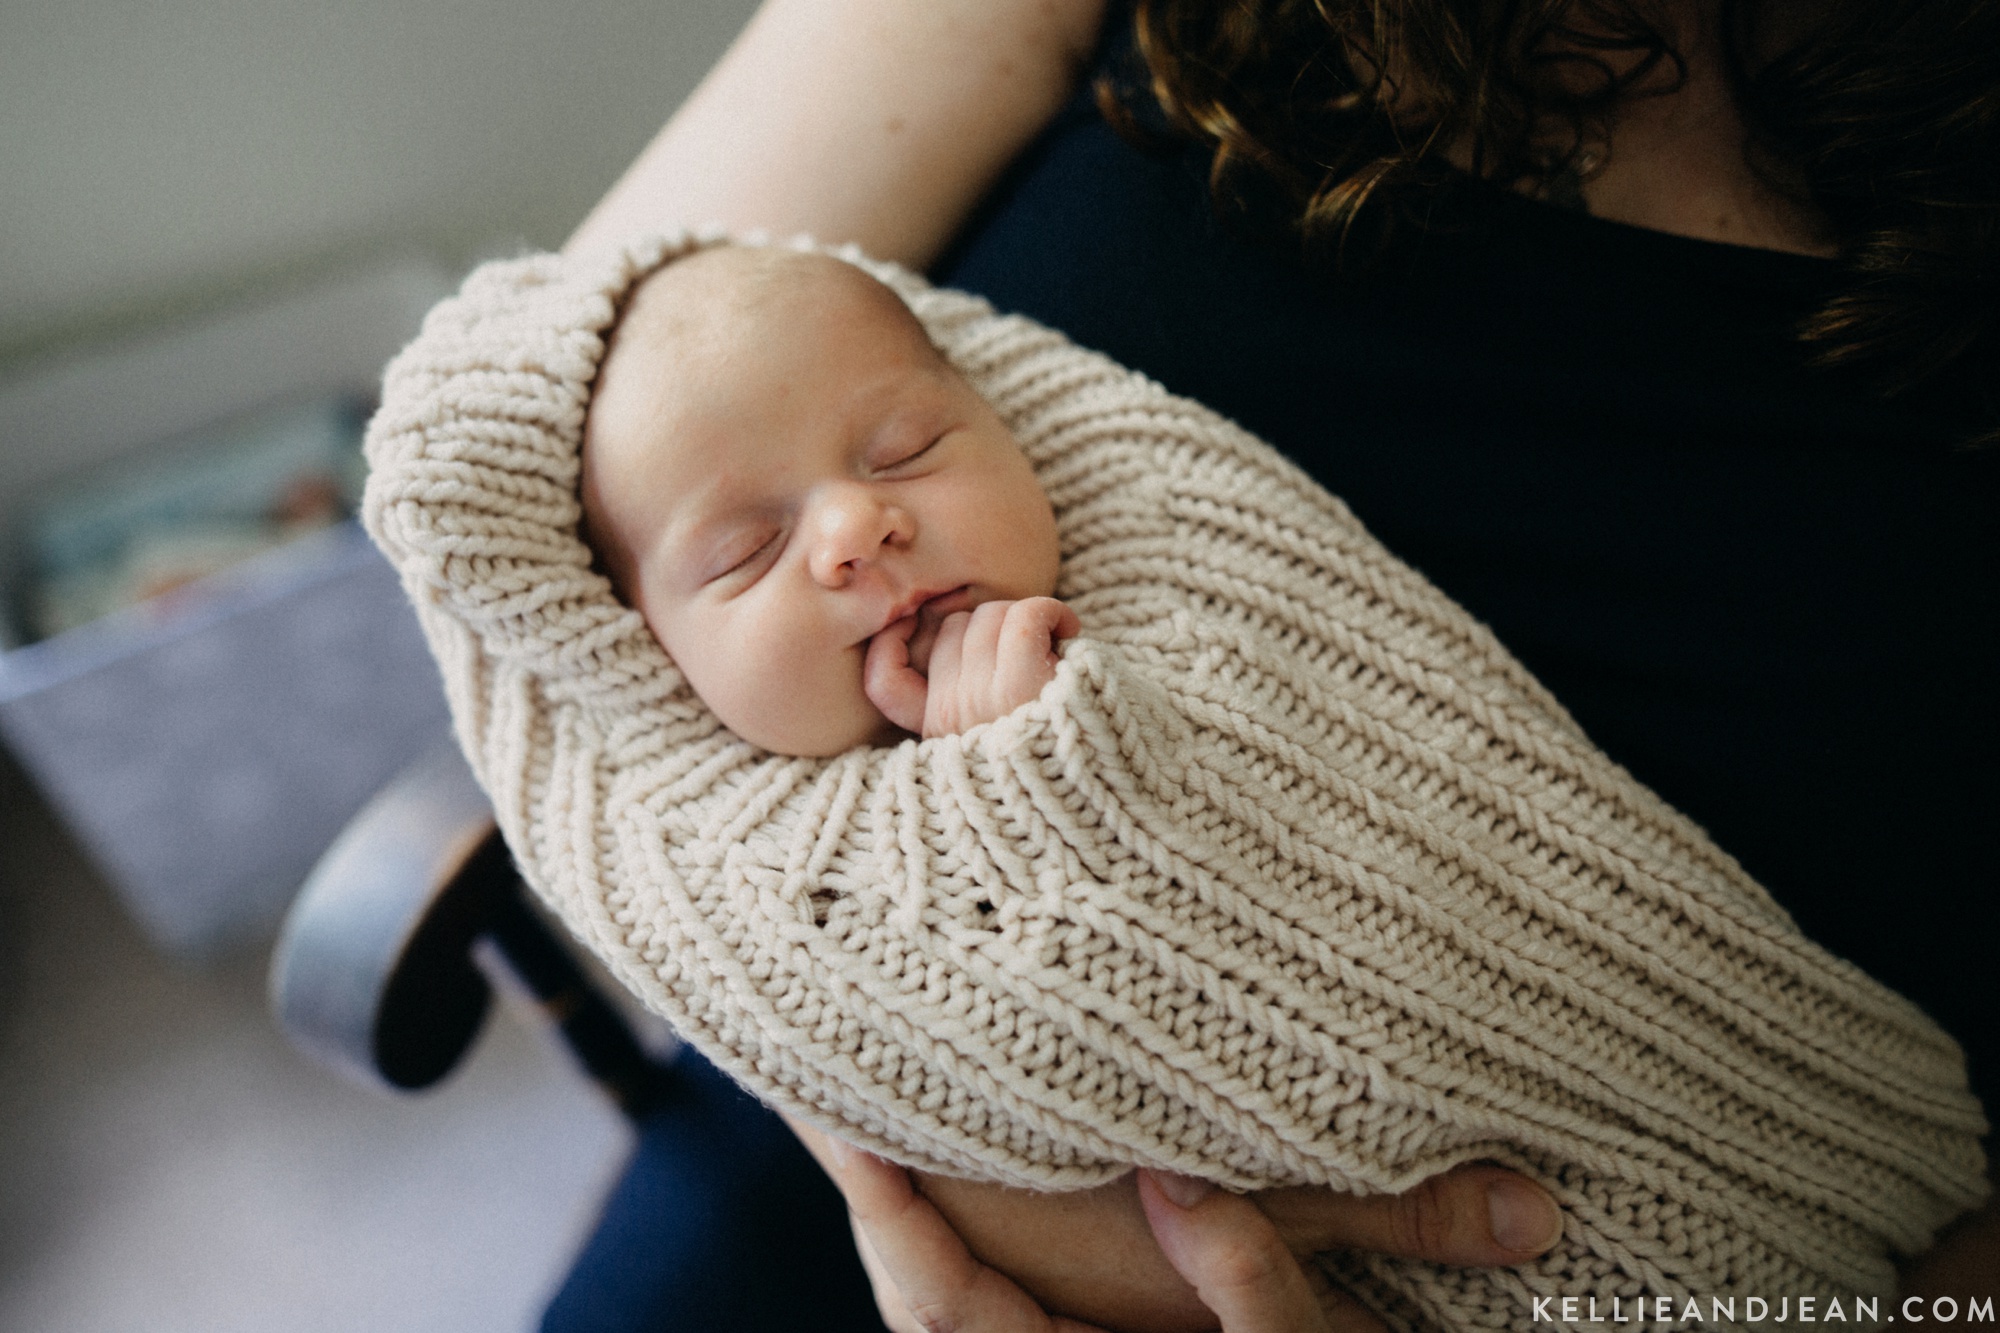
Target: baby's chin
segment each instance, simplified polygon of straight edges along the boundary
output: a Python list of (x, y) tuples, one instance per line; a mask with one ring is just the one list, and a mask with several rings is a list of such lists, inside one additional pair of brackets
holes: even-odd
[(889, 748), (913, 737), (910, 733), (895, 725), (864, 700), (860, 706), (843, 709), (843, 724), (829, 725), (822, 712), (811, 726), (793, 727), (771, 724), (768, 717), (733, 720), (724, 710), (715, 710), (723, 725), (743, 740), (779, 756), (803, 758), (831, 757), (860, 747)]

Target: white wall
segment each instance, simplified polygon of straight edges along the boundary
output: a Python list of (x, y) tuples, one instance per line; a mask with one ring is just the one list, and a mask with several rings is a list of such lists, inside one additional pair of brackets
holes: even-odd
[[(413, 244), (453, 260), (515, 240), (557, 244), (662, 122), (749, 16), (749, 0), (7, 0), (0, 2), (0, 376), (46, 349), (246, 283), (380, 244)], [(0, 451), (32, 446), (9, 439)]]

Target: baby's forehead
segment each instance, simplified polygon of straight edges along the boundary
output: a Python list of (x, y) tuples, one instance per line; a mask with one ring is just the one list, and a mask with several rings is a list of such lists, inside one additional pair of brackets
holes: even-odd
[(893, 291), (858, 267), (827, 255), (770, 248), (724, 245), (695, 252), (661, 268), (637, 285), (622, 311), (607, 364), (616, 357), (621, 345), (644, 344), (654, 353), (690, 356), (729, 350), (736, 339), (755, 340), (762, 332), (809, 315), (822, 322), (896, 328), (931, 356), (943, 360), (912, 312)]

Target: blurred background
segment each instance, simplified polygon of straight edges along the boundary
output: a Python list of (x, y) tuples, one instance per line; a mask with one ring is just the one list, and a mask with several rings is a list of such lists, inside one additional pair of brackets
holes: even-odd
[(358, 481), (353, 450), (381, 364), (476, 260), (561, 242), (748, 19), (751, 0), (342, 0), (10, 0), (0, 8), (0, 1070), (0, 1331), (528, 1329), (563, 1271), (628, 1148), (624, 1123), (517, 1004), (441, 1091), (407, 1099), (343, 1082), (292, 1052), (269, 1019), (264, 979), (276, 923), (310, 865), (346, 819), (443, 729), (437, 686), (394, 583), (346, 519)]

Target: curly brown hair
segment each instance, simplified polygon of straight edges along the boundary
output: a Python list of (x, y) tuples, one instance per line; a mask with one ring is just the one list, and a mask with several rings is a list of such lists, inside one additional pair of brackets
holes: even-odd
[[(1630, 99), (1679, 87), (1687, 68), (1658, 12), (1640, 0), (1137, 0), (1134, 28), (1149, 90), (1171, 130), (1210, 147), (1210, 178), (1218, 199), (1275, 193), (1288, 226), (1344, 263), (1375, 248), (1415, 209), (1398, 207), (1453, 176), (1444, 156), (1452, 148), (1475, 176), (1561, 201), (1602, 165), (1614, 117)], [(1747, 152), (1760, 174), (1822, 218), (1846, 268), (1847, 282), (1798, 329), (1817, 362), (1850, 367), (1884, 395), (1900, 394), (1955, 364), (2000, 368), (2000, 4), (1990, 0), (1829, 0), (1811, 31), (1783, 42), (1760, 0), (1721, 0), (1728, 71), (1751, 134)], [(1115, 123), (1136, 131), (1134, 89), (1107, 78), (1098, 96)]]

